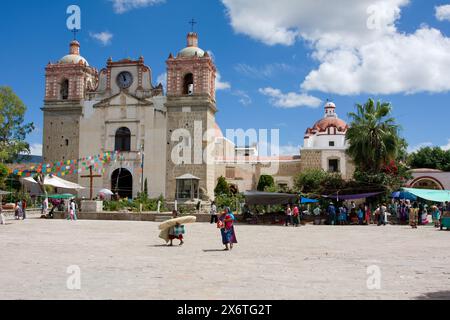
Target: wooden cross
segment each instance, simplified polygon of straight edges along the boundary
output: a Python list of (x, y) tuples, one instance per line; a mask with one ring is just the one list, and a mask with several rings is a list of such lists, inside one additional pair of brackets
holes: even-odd
[(94, 178), (100, 178), (103, 176), (101, 175), (94, 175), (93, 172), (93, 166), (90, 166), (89, 168), (90, 174), (85, 176), (81, 176), (81, 178), (90, 178), (90, 200), (93, 200), (93, 182)]

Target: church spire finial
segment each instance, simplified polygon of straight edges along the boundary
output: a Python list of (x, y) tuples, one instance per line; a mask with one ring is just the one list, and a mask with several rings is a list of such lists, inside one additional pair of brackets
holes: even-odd
[(189, 20), (189, 24), (191, 24), (191, 32), (194, 33), (194, 28), (196, 23), (197, 25), (197, 23), (194, 19), (193, 17), (190, 22)]

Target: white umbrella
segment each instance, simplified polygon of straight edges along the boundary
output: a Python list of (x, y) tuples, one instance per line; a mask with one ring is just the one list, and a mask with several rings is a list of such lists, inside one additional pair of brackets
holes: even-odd
[(99, 194), (110, 195), (114, 195), (114, 194), (111, 190), (107, 189), (103, 189), (98, 192)]

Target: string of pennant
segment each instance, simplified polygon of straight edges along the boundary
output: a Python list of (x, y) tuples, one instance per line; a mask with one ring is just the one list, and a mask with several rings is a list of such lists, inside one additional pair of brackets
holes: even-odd
[(37, 165), (22, 169), (13, 169), (9, 170), (9, 173), (20, 177), (30, 177), (37, 173), (41, 173), (55, 175), (61, 177), (68, 175), (77, 174), (81, 173), (85, 171), (89, 171), (91, 167), (95, 173), (104, 174), (105, 170), (104, 166), (112, 162), (123, 161), (125, 160), (125, 156), (117, 151), (113, 153), (109, 152), (94, 156), (84, 157), (80, 159), (63, 161)]

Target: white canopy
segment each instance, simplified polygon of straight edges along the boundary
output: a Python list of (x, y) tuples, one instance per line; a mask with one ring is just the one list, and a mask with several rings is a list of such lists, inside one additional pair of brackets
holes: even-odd
[[(86, 189), (80, 185), (77, 184), (60, 178), (59, 177), (47, 175), (44, 179), (44, 185), (47, 186), (53, 186), (53, 187), (66, 189), (77, 190)], [(31, 177), (27, 177), (29, 178), (25, 178), (22, 180), (30, 183), (37, 184), (39, 184)]]
[(175, 179), (177, 180), (199, 180), (201, 179), (197, 177), (192, 175), (193, 174), (186, 174), (181, 176), (177, 178)]

